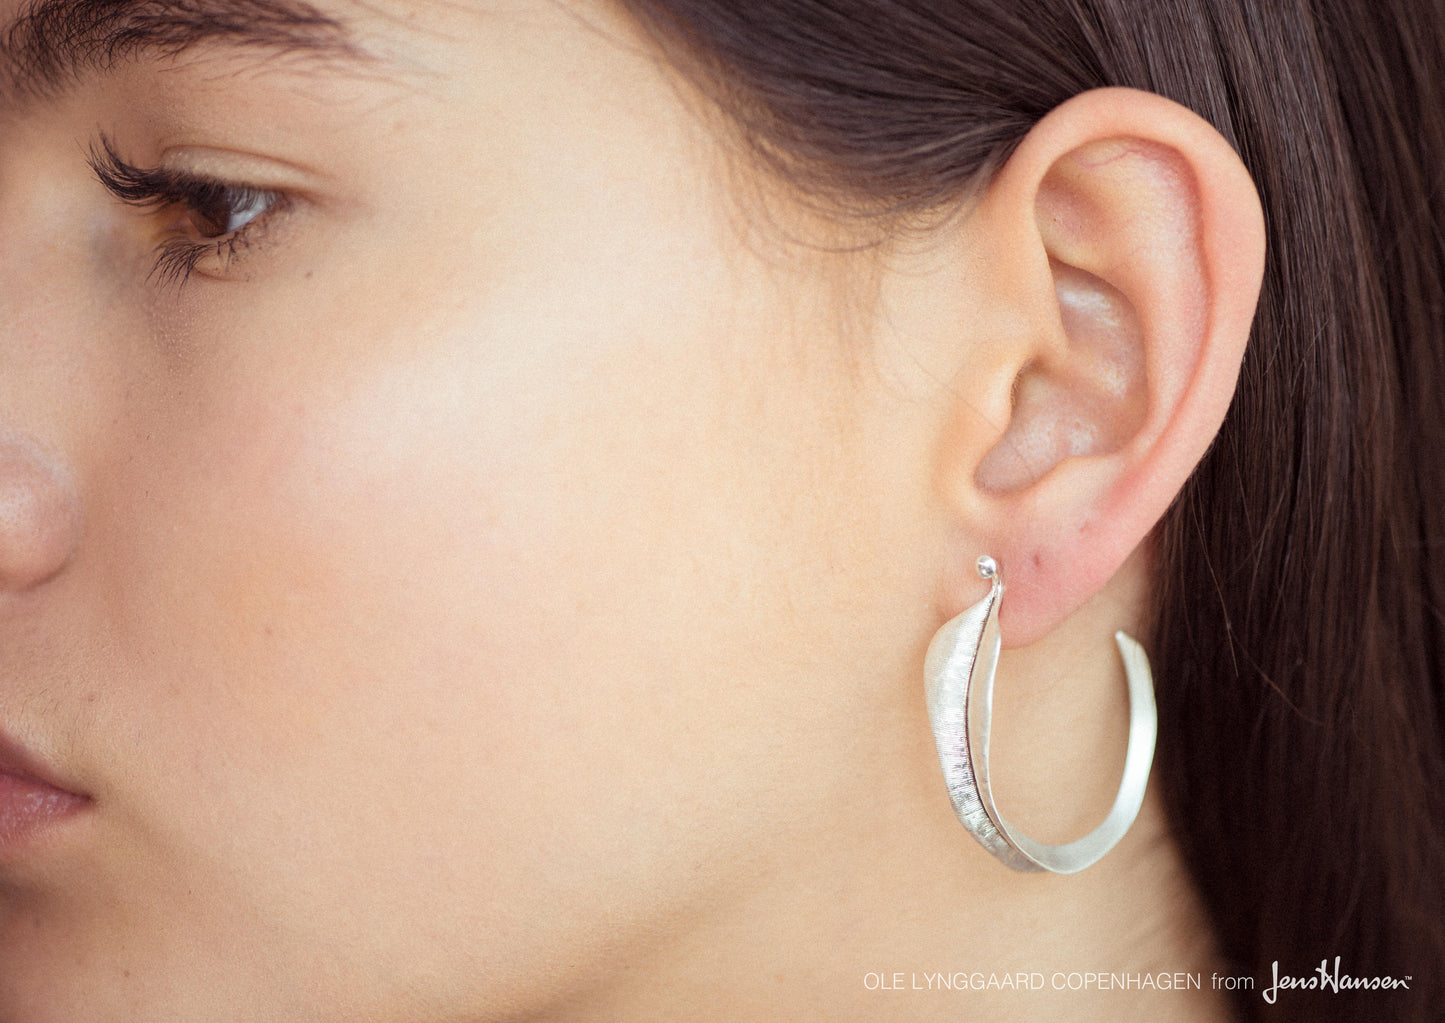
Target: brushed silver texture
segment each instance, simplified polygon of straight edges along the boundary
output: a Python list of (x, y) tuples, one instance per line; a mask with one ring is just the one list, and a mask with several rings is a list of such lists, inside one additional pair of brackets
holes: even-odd
[(1015, 870), (1072, 874), (1091, 866), (1116, 845), (1132, 825), (1143, 802), (1157, 738), (1157, 717), (1151, 669), (1141, 645), (1123, 632), (1114, 633), (1124, 663), (1130, 697), (1130, 731), (1123, 774), (1113, 806), (1102, 824), (1081, 839), (1060, 845), (1047, 845), (1028, 838), (1007, 823), (995, 805), (989, 780), (989, 753), (993, 690), (1001, 641), (997, 618), (1004, 588), (995, 560), (986, 555), (978, 559), (978, 575), (991, 581), (989, 594), (938, 629), (925, 658), (925, 685), (928, 711), (948, 793), (959, 821), (990, 853)]

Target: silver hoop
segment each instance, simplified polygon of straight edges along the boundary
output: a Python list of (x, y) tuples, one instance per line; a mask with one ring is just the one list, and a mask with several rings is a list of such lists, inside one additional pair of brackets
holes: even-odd
[(989, 594), (940, 628), (929, 646), (925, 663), (927, 706), (947, 787), (957, 818), (983, 846), (1015, 870), (1072, 874), (1091, 866), (1116, 845), (1132, 825), (1142, 804), (1152, 763), (1157, 734), (1157, 717), (1151, 669), (1142, 645), (1121, 631), (1114, 634), (1125, 667), (1130, 699), (1130, 731), (1121, 783), (1110, 813), (1096, 829), (1077, 841), (1051, 846), (1031, 840), (1008, 825), (994, 804), (989, 778), (989, 750), (993, 691), (1001, 639), (997, 618), (1004, 587), (995, 561), (986, 555), (978, 559), (978, 575), (993, 582)]

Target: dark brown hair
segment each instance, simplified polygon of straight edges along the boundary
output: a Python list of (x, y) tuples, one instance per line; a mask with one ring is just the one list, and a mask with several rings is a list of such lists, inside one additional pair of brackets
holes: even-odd
[(1237, 1004), (1244, 1019), (1438, 1020), (1445, 996), (1445, 362), (1445, 5), (1435, 0), (627, 0), (624, 4), (717, 93), (760, 154), (810, 191), (855, 198), (871, 209), (923, 212), (962, 200), (1045, 113), (1075, 94), (1100, 86), (1129, 86), (1160, 93), (1202, 114), (1237, 148), (1258, 186), (1268, 226), (1267, 269), (1255, 327), (1235, 399), (1219, 438), (1155, 533), (1158, 611), (1150, 645), (1158, 686), (1160, 736), (1157, 763), (1175, 834), (1209, 910), (1226, 962), (1268, 985), (1274, 960), (1288, 975), (1311, 974), (1325, 958), (1353, 977), (1410, 976), (1407, 990), (1282, 994), (1272, 1007), (1255, 990)]

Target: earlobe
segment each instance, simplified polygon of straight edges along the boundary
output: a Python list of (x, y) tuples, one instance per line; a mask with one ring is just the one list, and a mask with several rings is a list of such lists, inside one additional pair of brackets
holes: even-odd
[(968, 535), (982, 537), (1009, 577), (1011, 599), (1001, 626), (1007, 646), (1026, 644), (1042, 636), (1104, 587), (1165, 512), (1215, 436), (1232, 397), (1262, 278), (1264, 234), (1257, 194), (1239, 158), (1215, 130), (1187, 109), (1155, 95), (1112, 88), (1074, 98), (1037, 124), (980, 201), (973, 243), (1032, 253), (1020, 263), (1033, 268), (1005, 285), (995, 300), (1013, 305), (1029, 336), (1014, 343), (1013, 360), (994, 363), (1010, 376), (1008, 409), (992, 421), (990, 443), (957, 447), (982, 455), (951, 466), (953, 494)]

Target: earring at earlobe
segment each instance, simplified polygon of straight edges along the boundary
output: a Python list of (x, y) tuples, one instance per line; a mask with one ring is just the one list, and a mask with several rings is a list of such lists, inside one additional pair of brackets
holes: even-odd
[(1122, 780), (1114, 804), (1102, 824), (1083, 838), (1062, 845), (1047, 845), (1031, 840), (1008, 825), (995, 806), (989, 780), (989, 748), (993, 690), (1001, 639), (997, 619), (1004, 587), (995, 560), (986, 555), (978, 558), (977, 573), (993, 583), (987, 596), (939, 628), (929, 647), (924, 665), (928, 711), (947, 788), (958, 820), (986, 849), (1015, 870), (1075, 873), (1092, 865), (1116, 845), (1132, 825), (1143, 802), (1157, 737), (1157, 716), (1151, 670), (1141, 644), (1121, 631), (1115, 634), (1127, 676), (1130, 699), (1130, 730)]

